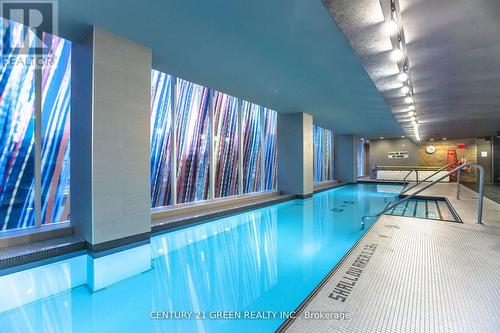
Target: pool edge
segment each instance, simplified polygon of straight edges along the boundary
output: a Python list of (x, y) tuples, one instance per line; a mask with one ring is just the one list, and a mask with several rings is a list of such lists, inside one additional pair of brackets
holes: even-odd
[[(366, 231), (352, 246), (349, 250), (342, 258), (332, 269), (320, 282), (308, 295), (299, 305), (294, 311), (295, 315), (301, 313), (306, 307), (314, 298), (322, 288), (338, 270), (343, 263), (345, 262), (352, 252), (358, 245), (366, 236), (379, 221), (382, 215), (379, 215), (375, 221)], [(275, 333), (282, 333), (286, 331), (292, 324), (296, 318), (295, 316), (287, 318), (275, 331)]]

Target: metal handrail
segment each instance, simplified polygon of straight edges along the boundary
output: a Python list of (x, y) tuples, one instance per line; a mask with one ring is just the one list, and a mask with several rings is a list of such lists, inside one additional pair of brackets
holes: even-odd
[[(418, 183), (418, 170), (416, 168), (412, 170), (403, 178), (403, 185), (404, 183), (402, 191), (405, 190), (406, 186), (407, 185), (406, 180), (410, 175), (411, 174), (414, 172), (416, 173), (416, 180)], [(400, 194), (402, 193), (404, 192), (400, 192)]]
[[(401, 200), (389, 206), (382, 210), (379, 214), (375, 215), (371, 215), (363, 216), (361, 224), (362, 225), (361, 229), (365, 229), (365, 218), (372, 217), (377, 217), (389, 210), (394, 208), (400, 204), (414, 197), (418, 194), (424, 191), (442, 180), (452, 174), (457, 173), (460, 175), (461, 169), (467, 166), (475, 166), (480, 172), (480, 176), (478, 210), (478, 214), (477, 223), (482, 225), (483, 196), (484, 198), (484, 169), (481, 165), (477, 163), (468, 162), (455, 168), (444, 175), (412, 193)], [(460, 189), (460, 179), (457, 175), (457, 188)], [(457, 190), (457, 199), (459, 199), (459, 190)]]
[(435, 175), (442, 171), (450, 166), (454, 165), (456, 163), (449, 163), (433, 173), (424, 179), (419, 182), (417, 178), (417, 183), (412, 186), (407, 188), (403, 188), (403, 190), (399, 193), (402, 194), (403, 194), (413, 188), (414, 188), (424, 182), (431, 178)]

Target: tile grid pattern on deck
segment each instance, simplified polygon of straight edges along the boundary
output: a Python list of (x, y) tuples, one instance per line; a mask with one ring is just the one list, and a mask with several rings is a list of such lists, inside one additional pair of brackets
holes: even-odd
[(63, 237), (14, 246), (4, 248), (0, 248), (0, 275), (3, 274), (1, 270), (12, 267), (34, 262), (40, 260), (46, 259), (61, 255), (86, 249), (85, 242), (74, 236), (66, 236), (68, 237)]
[[(351, 320), (314, 320), (296, 319), (286, 332), (491, 332), (500, 332), (500, 229), (494, 227), (466, 226), (445, 222), (387, 216), (383, 216), (358, 245), (348, 258), (305, 308), (304, 311), (345, 311), (350, 313)], [(328, 297), (345, 273), (367, 244), (377, 244), (377, 248), (344, 304)]]

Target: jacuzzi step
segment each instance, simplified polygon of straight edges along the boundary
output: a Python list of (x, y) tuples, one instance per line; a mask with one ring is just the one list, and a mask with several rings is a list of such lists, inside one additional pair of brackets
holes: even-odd
[(406, 201), (386, 212), (387, 215), (403, 216), (447, 221), (460, 222), (458, 218), (445, 200), (433, 199), (413, 198)]

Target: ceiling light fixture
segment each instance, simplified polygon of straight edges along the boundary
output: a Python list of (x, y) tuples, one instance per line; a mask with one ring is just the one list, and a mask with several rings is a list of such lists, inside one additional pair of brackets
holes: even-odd
[(387, 34), (391, 36), (396, 34), (398, 31), (398, 24), (392, 19), (385, 22), (384, 28)]
[(402, 60), (404, 55), (402, 50), (398, 48), (397, 48), (392, 51), (391, 56), (392, 60), (397, 61), (398, 61)]
[[(406, 44), (405, 35), (398, 4), (398, 0), (391, 0), (387, 2), (390, 6), (390, 12), (385, 9), (387, 8), (382, 8), (385, 17), (384, 28), (389, 35), (391, 44), (393, 49), (390, 52), (390, 60), (396, 62), (398, 71), (394, 78), (403, 83), (401, 90), (403, 94), (405, 104), (408, 106), (408, 115), (412, 118), (412, 122), (414, 131), (408, 126), (403, 125), (405, 129), (407, 136), (416, 137), (420, 141), (420, 135), (418, 131), (418, 123), (416, 119), (416, 108), (413, 96), (413, 86), (410, 73), (408, 54), (406, 50)], [(409, 118), (403, 117), (398, 120), (403, 123)]]
[(409, 78), (409, 75), (405, 72), (403, 72), (398, 75), (398, 79), (402, 82), (406, 82)]

